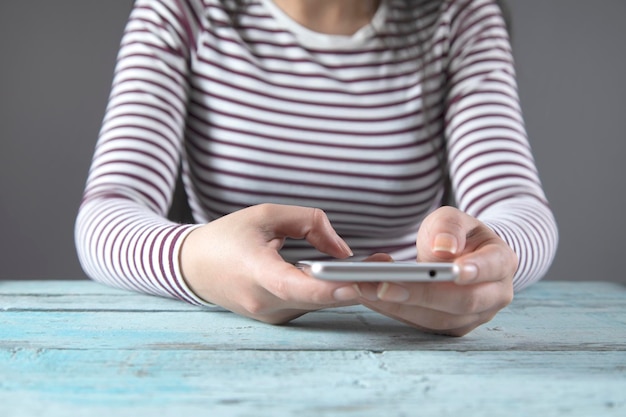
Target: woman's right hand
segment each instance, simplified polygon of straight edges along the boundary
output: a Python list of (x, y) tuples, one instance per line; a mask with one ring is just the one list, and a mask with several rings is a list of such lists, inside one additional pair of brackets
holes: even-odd
[(351, 249), (336, 233), (322, 210), (313, 208), (268, 204), (262, 204), (238, 211), (211, 222), (192, 231), (184, 241), (181, 252), (181, 268), (187, 284), (202, 299), (242, 315), (273, 324), (284, 323), (308, 312), (324, 308), (354, 304), (359, 296), (358, 287), (351, 284), (326, 282), (312, 278), (282, 259), (279, 252), (286, 238), (306, 239), (309, 243), (320, 251), (337, 258), (345, 258), (351, 255)]

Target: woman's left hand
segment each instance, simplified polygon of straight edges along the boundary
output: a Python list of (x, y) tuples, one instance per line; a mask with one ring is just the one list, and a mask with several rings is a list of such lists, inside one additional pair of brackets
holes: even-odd
[[(518, 258), (511, 248), (487, 226), (475, 218), (451, 207), (443, 207), (431, 213), (423, 222), (417, 236), (418, 261), (431, 262), (454, 261), (460, 268), (460, 277), (454, 282), (426, 283), (400, 283), (358, 284), (362, 294), (361, 302), (373, 310), (428, 332), (457, 336), (462, 336), (490, 320), (513, 300), (513, 287), (512, 280), (518, 266)], [(384, 260), (385, 255), (375, 255), (368, 260)]]

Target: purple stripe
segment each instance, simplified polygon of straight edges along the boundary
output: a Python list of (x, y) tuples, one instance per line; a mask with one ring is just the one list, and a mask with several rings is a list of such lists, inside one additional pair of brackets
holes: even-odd
[[(521, 132), (509, 127), (500, 126), (492, 127), (490, 126), (486, 128), (478, 128), (468, 131), (461, 137), (452, 142), (449, 148), (451, 154), (453, 154), (454, 147), (461, 146), (459, 150), (454, 152), (459, 155), (466, 152), (469, 148), (486, 142), (497, 141), (509, 142), (528, 150), (529, 145), (513, 137), (505, 136), (494, 136), (481, 139), (468, 139), (468, 137), (479, 133), (487, 133), (482, 130), (489, 130), (493, 129), (506, 130), (513, 132), (519, 135)], [(470, 143), (466, 143), (466, 141), (470, 141)]]
[[(210, 111), (215, 114), (251, 122), (256, 124), (274, 127), (301, 132), (318, 133), (332, 135), (344, 135), (355, 136), (359, 138), (364, 137), (371, 137), (390, 136), (414, 132), (421, 127), (418, 125), (400, 129), (383, 131), (366, 131), (356, 132), (348, 130), (338, 130), (315, 128), (311, 126), (307, 126), (289, 125), (273, 121), (258, 119), (224, 111), (214, 108)], [(203, 122), (202, 118), (194, 113), (189, 115), (195, 117), (198, 121)], [(307, 143), (306, 141), (294, 140), (288, 142), (297, 143)], [(357, 146), (358, 148), (367, 149), (368, 147)], [(345, 147), (345, 145), (335, 145), (339, 147)], [(329, 144), (324, 144), (327, 146), (333, 146)], [(232, 129), (234, 132), (238, 129)], [(257, 133), (256, 136), (262, 136)]]
[[(106, 215), (102, 216), (94, 230), (92, 237), (96, 242), (97, 247), (101, 242), (101, 251), (99, 258), (102, 260), (101, 265), (107, 276), (107, 280), (111, 280), (116, 282), (118, 286), (119, 286), (125, 283), (119, 278), (119, 274), (113, 272), (116, 272), (113, 262), (113, 256), (114, 256), (111, 245), (109, 256), (107, 253), (107, 242), (113, 243), (110, 237), (116, 227), (122, 220), (114, 223), (120, 213), (127, 213), (129, 208), (115, 208), (111, 212), (109, 208), (105, 211)], [(101, 230), (95, 235), (97, 229)]]
[[(374, 82), (384, 80), (392, 80), (400, 78), (409, 77), (416, 74), (417, 68), (389, 75), (375, 76), (347, 79), (342, 79), (341, 82), (345, 84), (352, 84)], [(201, 56), (197, 59), (208, 66), (215, 67), (225, 72), (259, 80), (268, 84), (273, 84), (267, 79), (254, 76), (247, 72), (238, 71), (214, 61), (210, 61)], [(263, 72), (268, 74), (292, 76), (302, 78), (315, 78), (328, 79), (327, 75), (323, 73), (312, 73), (292, 72), (266, 68), (262, 68)], [(231, 59), (244, 62), (261, 69), (253, 63), (241, 56), (230, 56)], [(226, 55), (221, 51), (217, 51), (222, 55)]]
[[(181, 235), (181, 231), (174, 227), (170, 227), (165, 233), (165, 235), (159, 238), (160, 243), (158, 251), (158, 266), (161, 274), (162, 280), (171, 291), (174, 297), (188, 302), (189, 303), (195, 304), (195, 300), (189, 296), (185, 290), (181, 286), (176, 278), (176, 274), (172, 272), (173, 266), (171, 263), (170, 269), (171, 275), (168, 275), (163, 261), (172, 259), (172, 251), (176, 238)], [(169, 247), (166, 247), (168, 240), (174, 234), (174, 240)]]
[[(452, 56), (453, 59), (457, 59), (462, 56), (469, 56), (465, 54), (469, 51), (473, 51), (474, 45), (479, 42), (490, 41), (494, 44), (501, 44), (505, 45), (509, 42), (506, 36), (506, 29), (503, 25), (497, 24), (492, 24), (478, 28), (481, 30), (481, 34), (480, 38), (469, 36), (464, 38), (465, 32), (475, 28), (479, 24), (473, 24), (455, 33), (453, 44), (454, 44), (453, 48), (456, 52)], [(498, 34), (492, 33), (488, 36), (489, 30), (497, 29), (500, 33)], [(495, 48), (492, 50), (500, 50), (505, 51), (506, 55), (510, 55), (510, 50)]]
[[(174, 10), (168, 7), (168, 10), (174, 15), (178, 17), (177, 22), (181, 25), (184, 32), (184, 37), (181, 33), (179, 36), (183, 42), (183, 49), (187, 51), (191, 51), (195, 50), (196, 39), (195, 38), (194, 27), (197, 28), (201, 26), (201, 23), (196, 13), (194, 13), (193, 5), (188, 2), (189, 1), (174, 0), (178, 10)], [(194, 19), (193, 26), (189, 19)], [(181, 17), (177, 11), (182, 11)]]
[[(170, 181), (173, 185), (173, 176), (168, 179), (158, 170), (150, 166), (123, 159), (116, 160), (111, 160), (103, 162), (99, 162), (97, 166), (94, 164), (95, 169), (105, 169), (105, 166), (119, 164), (129, 165), (132, 167), (138, 167), (147, 170), (155, 175), (164, 182), (166, 186)], [(114, 171), (108, 171), (99, 177), (103, 178), (109, 175), (127, 175), (132, 178), (137, 179), (153, 187), (158, 190), (161, 188), (154, 182), (137, 173), (133, 173), (122, 171), (122, 173)], [(160, 192), (161, 196), (168, 200), (163, 192)]]
[[(160, 279), (163, 275), (163, 266), (161, 265), (155, 266), (152, 260), (152, 256), (155, 252), (155, 247), (160, 233), (156, 233), (153, 231), (149, 234), (153, 235), (151, 239), (144, 243), (149, 243), (148, 251), (147, 252), (149, 260), (148, 266), (146, 267), (144, 259), (145, 257), (141, 255), (141, 264), (143, 269), (150, 272), (157, 282), (162, 284), (158, 287), (166, 292), (173, 298), (179, 298), (175, 291), (167, 281), (167, 279)], [(141, 253), (144, 253), (146, 247), (142, 247)], [(158, 273), (161, 272), (161, 275)]]
[[(481, 77), (487, 74), (492, 74), (496, 70), (502, 68), (497, 66), (497, 64), (503, 64), (510, 65), (512, 61), (502, 58), (488, 57), (486, 58), (477, 59), (471, 62), (464, 62), (462, 67), (454, 71), (449, 71), (450, 79), (456, 84), (460, 84), (465, 81), (478, 77)], [(483, 63), (492, 67), (487, 70), (481, 70), (478, 68), (472, 67), (472, 65), (477, 65)], [(485, 79), (489, 79), (487, 76)]]
[(146, 268), (143, 258), (144, 246), (148, 238), (153, 234), (153, 230), (158, 226), (154, 221), (144, 221), (144, 223), (137, 226), (137, 233), (138, 237), (133, 248), (132, 255), (132, 261), (136, 271), (138, 271), (137, 280), (143, 281), (150, 289), (150, 293), (162, 295), (163, 291), (153, 283)]
[[(387, 232), (391, 221), (394, 227), (401, 227), (406, 228), (407, 221), (412, 226), (417, 221), (431, 208), (433, 196), (437, 194), (436, 192), (416, 202), (402, 206), (395, 204), (382, 208), (389, 209), (382, 212), (377, 212), (373, 213), (364, 211), (357, 211), (354, 209), (346, 210), (336, 209), (331, 206), (323, 206), (323, 199), (309, 199), (304, 197), (293, 200), (290, 204), (294, 204), (300, 206), (322, 208), (327, 215), (332, 218), (336, 216), (349, 216), (353, 218), (358, 217), (364, 219), (359, 222), (346, 222), (333, 220), (333, 226), (353, 225), (356, 231), (357, 226), (360, 230), (371, 228), (371, 224), (376, 224), (378, 228), (384, 228)], [(207, 200), (201, 202), (206, 214), (209, 219), (216, 219), (249, 206), (238, 202), (216, 197), (216, 196), (210, 193), (210, 199), (212, 203), (217, 203), (223, 206), (227, 206), (229, 209), (219, 209), (207, 206)], [(271, 203), (286, 204), (275, 199), (271, 200), (265, 199), (253, 204)], [(393, 208), (406, 208), (408, 207), (414, 210), (400, 214), (398, 211), (392, 212)], [(368, 207), (373, 205), (368, 202), (366, 204)], [(331, 199), (331, 203), (337, 201)], [(200, 195), (204, 192), (199, 191)], [(361, 205), (365, 204), (360, 202)]]
[[(519, 159), (526, 161), (528, 165), (512, 160), (499, 162), (499, 165), (507, 165), (509, 164), (521, 167), (526, 171), (531, 171), (536, 174), (536, 171), (528, 166), (532, 166), (532, 160), (526, 155), (518, 151), (504, 148), (495, 148), (493, 149), (487, 150), (477, 153), (471, 154), (455, 166), (455, 171), (459, 172), (463, 166), (472, 161), (473, 159), (485, 156), (491, 154), (496, 154), (500, 153), (507, 154), (512, 154), (519, 157)], [(491, 164), (487, 165), (482, 165), (466, 174), (464, 179), (471, 176), (481, 169), (497, 165), (495, 164)], [(462, 158), (460, 153), (458, 159)], [(471, 149), (471, 144), (467, 147)]]
[[(317, 147), (353, 150), (376, 150), (380, 151), (409, 149), (418, 146), (423, 146), (436, 140), (441, 135), (441, 131), (436, 132), (429, 137), (424, 139), (397, 145), (362, 145), (358, 143), (343, 144), (329, 143), (322, 143), (311, 141), (291, 139), (273, 136), (261, 133), (212, 124), (213, 125), (207, 127), (207, 131), (213, 128), (221, 129), (227, 132), (236, 133), (269, 140), (277, 142), (306, 145)], [(188, 126), (188, 130), (207, 142), (219, 143), (245, 149), (257, 150), (262, 152), (271, 153), (279, 155), (302, 156), (300, 153), (270, 149), (246, 144), (239, 144), (211, 137), (191, 126)], [(354, 159), (348, 159), (326, 156), (320, 158), (311, 155), (307, 155), (308, 158), (314, 159), (335, 160), (341, 162), (354, 162)], [(198, 118), (193, 115), (189, 115), (199, 122), (204, 123), (204, 120)], [(195, 144), (193, 140), (187, 143)], [(436, 149), (441, 149), (438, 143)], [(199, 146), (198, 151), (204, 151)], [(409, 133), (414, 130), (408, 130)]]
[[(162, 120), (156, 117), (141, 113), (126, 112), (122, 115), (114, 116), (105, 120), (104, 123), (108, 130), (103, 130), (102, 135), (109, 132), (108, 125), (118, 120), (123, 120), (130, 117), (134, 117), (136, 123), (143, 120), (153, 121), (156, 126), (154, 128), (139, 124), (123, 124), (112, 126), (110, 130), (122, 128), (131, 128), (153, 132), (163, 138), (169, 143), (175, 142), (171, 138), (176, 138), (180, 135), (173, 128), (169, 126)], [(158, 129), (158, 126), (162, 126), (162, 129)], [(163, 130), (167, 130), (168, 132), (163, 132)], [(148, 126), (151, 123), (147, 123)], [(169, 135), (165, 134), (169, 133)]]
[[(164, 84), (144, 78), (125, 78), (121, 80), (117, 79), (113, 84), (112, 89), (114, 91), (126, 84), (139, 83), (169, 92), (176, 99), (181, 103), (186, 101), (186, 97), (181, 95), (181, 91), (176, 91), (170, 87), (169, 87)], [(152, 95), (154, 90), (146, 88), (144, 94)], [(145, 68), (136, 67), (140, 69), (144, 69)], [(167, 101), (171, 104), (171, 100)]]
[[(296, 112), (275, 108), (265, 107), (259, 104), (253, 104), (253, 102), (246, 102), (214, 93), (207, 92), (204, 96), (235, 104), (244, 107), (276, 114), (292, 116), (301, 118), (312, 119), (317, 121), (322, 120), (346, 122), (361, 122), (365, 121), (372, 123), (394, 121), (407, 118), (416, 118), (424, 112), (420, 107), (410, 112), (406, 112), (399, 114), (394, 112), (394, 116), (380, 117), (364, 117), (356, 118), (340, 117), (332, 116), (331, 112), (324, 115)], [(191, 103), (197, 107), (205, 111), (214, 112), (210, 105), (196, 99), (191, 99)], [(389, 107), (388, 105), (377, 105), (376, 108), (384, 108)], [(418, 96), (412, 100), (419, 100), (422, 96)], [(403, 101), (406, 102), (411, 101), (411, 98)]]
[[(495, 17), (502, 21), (500, 13), (490, 12), (486, 12), (480, 9), (488, 8), (494, 4), (477, 4), (473, 1), (467, 1), (462, 5), (452, 17), (452, 22), (458, 22), (459, 24), (454, 32), (459, 37), (466, 33), (471, 28), (478, 26), (487, 19), (493, 20)], [(453, 4), (457, 4), (460, 2), (450, 2), (450, 8)], [(498, 26), (504, 28), (504, 22)], [(486, 27), (489, 28), (490, 25)]]
[(534, 193), (530, 192), (522, 192), (516, 191), (509, 194), (505, 196), (486, 202), (481, 206), (475, 209), (472, 209), (471, 206), (478, 205), (478, 203), (485, 199), (486, 196), (497, 193), (499, 191), (506, 190), (512, 187), (501, 187), (499, 188), (495, 188), (473, 199), (470, 203), (466, 205), (468, 211), (472, 210), (472, 211), (476, 213), (474, 217), (479, 217), (484, 211), (488, 209), (494, 205), (506, 200), (508, 200), (517, 197), (527, 196), (531, 197), (535, 199), (544, 205), (547, 206), (545, 202), (541, 197)]
[[(176, 161), (178, 158), (178, 147), (167, 137), (162, 135), (160, 131), (148, 127), (124, 124), (113, 126), (109, 128), (109, 121), (107, 120), (104, 124), (97, 147), (97, 153), (106, 144), (110, 144), (116, 141), (129, 141), (138, 142), (143, 145), (148, 145), (158, 149), (170, 157), (170, 161)], [(149, 132), (163, 139), (165, 143), (172, 145), (172, 149), (168, 149), (160, 142), (156, 142), (150, 139), (125, 134), (113, 133), (119, 129), (135, 129)], [(102, 138), (106, 135), (111, 135), (112, 137), (105, 139)]]
[[(536, 177), (522, 174), (512, 173), (494, 175), (487, 177), (480, 177), (481, 181), (472, 181), (468, 177), (470, 176), (465, 176), (459, 179), (459, 184), (466, 181), (471, 181), (471, 185), (467, 189), (466, 194), (468, 194), (475, 189), (491, 182), (516, 179), (517, 180), (521, 180), (521, 182), (514, 181), (512, 184), (505, 188), (515, 188), (519, 187), (524, 188), (528, 188), (526, 183), (530, 183), (534, 185), (539, 185), (538, 181)], [(506, 166), (510, 164), (499, 162), (492, 164), (498, 166)], [(497, 190), (503, 190), (503, 188), (498, 188), (490, 193), (484, 194), (482, 195), (488, 195)], [(480, 171), (479, 167), (476, 171)], [(483, 166), (489, 166), (488, 164)]]
[[(180, 80), (186, 80), (187, 72), (182, 72), (176, 67), (168, 65), (167, 67), (169, 71), (164, 71), (157, 66), (162, 66), (163, 58), (151, 53), (146, 53), (135, 51), (124, 53), (125, 49), (121, 49), (118, 64), (114, 73), (114, 77), (116, 77), (120, 74), (122, 74), (128, 70), (139, 70), (148, 71), (162, 78), (168, 79), (175, 85), (180, 84)], [(147, 42), (137, 41), (133, 41), (125, 45), (125, 47), (133, 45), (145, 46)], [(143, 65), (134, 64), (122, 66), (121, 64), (132, 60), (137, 61), (141, 61)], [(150, 64), (155, 64), (154, 67), (148, 65)], [(120, 84), (114, 82), (114, 86)], [(179, 78), (174, 77), (175, 73)], [(150, 82), (150, 80), (146, 80), (146, 82)], [(162, 51), (167, 53), (167, 50)]]
[[(421, 174), (411, 174), (396, 176), (381, 174), (376, 175), (369, 173), (348, 172), (315, 168), (281, 164), (229, 155), (222, 155), (202, 149), (192, 142), (190, 146), (193, 146), (195, 152), (211, 158), (233, 161), (252, 165), (262, 167), (282, 169), (321, 174), (338, 175), (349, 177), (373, 179), (396, 180), (400, 181), (417, 179), (424, 176)], [(402, 164), (413, 165), (433, 158), (443, 149), (440, 144), (436, 149), (426, 154), (414, 158), (406, 159), (398, 159), (391, 161), (371, 161), (367, 160), (343, 159), (323, 156), (317, 157), (312, 157), (295, 153), (280, 152), (280, 154), (326, 161), (331, 161), (351, 163), (358, 163), (376, 165), (395, 165)], [(189, 158), (193, 160), (197, 166), (216, 172), (222, 172), (212, 167), (207, 163), (205, 158), (190, 155)], [(435, 170), (439, 170), (439, 167), (429, 169), (426, 173), (431, 173)], [(241, 173), (237, 175), (245, 175)]]
[[(113, 109), (117, 109), (126, 106), (141, 106), (156, 110), (168, 114), (172, 121), (183, 120), (185, 116), (184, 114), (180, 112), (177, 106), (172, 105), (171, 101), (153, 91), (148, 92), (147, 90), (137, 89), (126, 90), (115, 93), (110, 96), (110, 102), (119, 101), (116, 105), (110, 104), (106, 112), (111, 113)], [(145, 101), (140, 101), (136, 99), (136, 95), (150, 95), (150, 97), (159, 100), (164, 106), (159, 106), (151, 102)], [(114, 120), (119, 117), (123, 117), (126, 115), (119, 115), (117, 116), (112, 116), (110, 120)]]
[[(375, 193), (380, 195), (395, 196), (402, 196), (424, 192), (431, 188), (432, 184), (426, 187), (422, 186), (416, 188), (399, 190), (395, 191), (389, 190), (382, 190), (378, 188), (373, 188), (354, 186), (349, 186), (319, 182), (299, 180), (291, 180), (284, 177), (280, 179), (276, 178), (257, 175), (246, 174), (242, 172), (237, 172), (213, 168), (198, 161), (197, 165), (212, 174), (217, 173), (227, 177), (242, 178), (272, 184), (284, 184), (297, 185), (303, 187), (314, 187), (339, 190)], [(436, 166), (427, 171), (412, 175), (410, 179), (416, 180), (427, 178), (435, 172), (441, 169)], [(291, 167), (289, 170), (299, 173), (306, 173), (313, 172), (306, 168)], [(224, 186), (216, 182), (204, 181), (202, 182), (207, 185)], [(393, 181), (401, 181), (395, 176), (389, 176), (383, 178)], [(343, 176), (343, 172), (338, 171), (332, 172), (339, 176)], [(212, 175), (206, 175), (207, 178)], [(354, 176), (349, 174), (347, 176)]]
[(141, 217), (137, 217), (134, 224), (130, 226), (125, 239), (129, 240), (127, 253), (119, 255), (124, 256), (129, 270), (135, 271), (135, 273), (129, 273), (127, 278), (130, 280), (134, 280), (138, 286), (143, 288), (145, 292), (154, 292), (149, 281), (139, 270), (139, 266), (137, 264), (137, 251), (140, 241), (139, 236), (140, 232), (147, 228), (147, 222), (143, 221)]
[(122, 199), (132, 201), (128, 196), (120, 193), (109, 191), (94, 192), (89, 188), (87, 188), (84, 193), (81, 202), (81, 207), (92, 200), (99, 198), (103, 200), (114, 199)]
[[(139, 176), (128, 172), (113, 171), (111, 172), (107, 172), (99, 176), (99, 178), (115, 176), (119, 176), (123, 178), (128, 177), (132, 178), (154, 189), (166, 202), (169, 199), (165, 196), (164, 192), (152, 183), (145, 179)], [(161, 206), (157, 202), (155, 198), (144, 190), (143, 189), (133, 188), (133, 192), (134, 191), (141, 195), (152, 204), (153, 209), (160, 210)], [(127, 188), (128, 186), (124, 184), (114, 181), (110, 181), (108, 184), (113, 187)], [(107, 183), (100, 182), (97, 184), (99, 187)]]
[[(126, 227), (122, 227), (122, 225), (133, 219), (134, 215), (130, 210), (127, 211), (117, 210), (113, 212), (107, 211), (107, 216), (110, 220), (110, 223), (108, 223), (109, 233), (104, 237), (103, 242), (117, 242), (121, 239), (120, 236), (125, 236), (128, 225)], [(131, 279), (132, 275), (129, 270), (125, 270), (124, 266), (128, 261), (128, 253), (121, 252), (124, 243), (120, 241), (119, 252), (114, 253), (111, 246), (109, 259), (111, 272), (110, 275), (114, 280), (117, 275), (125, 279), (125, 283), (133, 287), (138, 290), (144, 286), (138, 285), (138, 281)], [(119, 272), (115, 265), (116, 260), (119, 266)], [(116, 231), (115, 235), (111, 236), (114, 231)], [(103, 254), (103, 256), (107, 259), (106, 254)], [(123, 212), (126, 216), (121, 216)], [(115, 220), (119, 220), (115, 223), (113, 221)]]
[[(151, 165), (140, 163), (134, 160), (126, 159), (121, 159), (111, 160), (104, 162), (98, 162), (98, 166), (103, 166), (106, 164), (115, 164), (113, 163), (128, 164), (140, 167), (151, 172), (163, 180), (163, 182), (167, 183), (178, 173), (169, 168), (167, 162), (153, 154), (138, 149), (128, 148), (117, 148), (113, 150), (111, 149), (98, 153), (98, 160), (108, 154), (129, 153), (133, 153), (145, 156), (146, 157), (155, 160), (155, 164)], [(164, 170), (168, 175), (167, 178), (163, 173)]]
[[(126, 27), (130, 28), (130, 24), (135, 23), (140, 23), (152, 28), (157, 28), (169, 34), (175, 33), (178, 39), (182, 41), (187, 39), (186, 34), (178, 31), (174, 23), (167, 20), (165, 16), (159, 14), (157, 17), (163, 21), (154, 21), (140, 16), (140, 12), (147, 12), (147, 14), (157, 13), (152, 7), (142, 6), (135, 6), (129, 23)], [(181, 24), (185, 30), (184, 20), (179, 16), (177, 12), (168, 7), (167, 2), (162, 2), (159, 4), (171, 13), (175, 21)], [(189, 51), (188, 44), (181, 42), (176, 51), (179, 55), (184, 56), (184, 51)], [(130, 29), (125, 33), (131, 33), (137, 30)], [(151, 34), (153, 33), (149, 30), (145, 30)]]
[[(493, 74), (496, 69), (504, 73), (504, 68), (491, 68), (487, 70), (481, 70), (473, 69), (475, 71), (460, 78), (455, 79), (451, 81), (454, 85), (459, 85), (469, 80), (473, 80), (482, 77), (484, 82), (485, 81), (489, 80), (489, 75)], [(459, 71), (454, 75), (456, 76), (465, 71)], [(505, 61), (502, 60), (498, 62), (504, 63)]]
[[(268, 54), (269, 53), (262, 54), (256, 53), (256, 50), (246, 50), (253, 57), (259, 60), (281, 61), (286, 63), (297, 64), (310, 64), (332, 70), (341, 70), (369, 68), (374, 69), (381, 65), (401, 65), (409, 62), (414, 63), (421, 63), (425, 54), (410, 56), (394, 61), (385, 61), (362, 63), (358, 63), (333, 65), (320, 62), (304, 56), (301, 58), (291, 58), (284, 55)], [(218, 53), (222, 57), (227, 57), (236, 60), (243, 61), (251, 65), (258, 65), (252, 59), (248, 59), (247, 56), (230, 53), (218, 48), (216, 45), (206, 40), (201, 44), (204, 48)], [(241, 46), (241, 43), (236, 40), (226, 39), (208, 29), (208, 32), (213, 34), (218, 40)], [(415, 71), (422, 71), (422, 68), (418, 67)], [(369, 53), (360, 51), (364, 55)], [(409, 49), (410, 53), (415, 51)], [(281, 45), (281, 49), (285, 47)], [(334, 53), (331, 55), (339, 55)], [(419, 51), (419, 49), (414, 50)]]
[[(501, 96), (517, 104), (517, 106), (513, 106), (504, 102), (496, 101), (490, 103), (510, 109), (519, 114), (519, 102), (516, 96), (500, 90), (485, 88), (475, 89), (468, 92), (465, 92), (461, 95), (456, 95), (448, 99), (448, 105), (457, 104), (465, 99), (475, 96), (482, 99), (486, 96), (496, 95)], [(489, 81), (490, 85), (496, 83), (506, 86), (508, 90), (512, 90), (514, 87), (499, 80), (491, 79)], [(482, 106), (483, 105), (478, 103), (463, 108), (463, 110)]]
[[(263, 98), (267, 98), (288, 103), (303, 104), (310, 106), (317, 106), (325, 108), (333, 107), (338, 108), (361, 109), (377, 109), (397, 106), (405, 104), (412, 101), (421, 99), (421, 94), (405, 98), (401, 100), (391, 101), (378, 104), (363, 103), (363, 102), (345, 104), (333, 102), (319, 102), (307, 101), (293, 97), (281, 96), (271, 94), (271, 90), (264, 90), (264, 91), (247, 88), (240, 84), (230, 83), (225, 79), (220, 79), (212, 77), (209, 73), (198, 77), (210, 82), (236, 90)], [(409, 90), (421, 83), (420, 79), (416, 81), (398, 88), (394, 89), (378, 91), (371, 94), (366, 94), (372, 96), (382, 94), (394, 93), (401, 91)], [(219, 98), (214, 92), (204, 89), (195, 84), (194, 89), (196, 94), (209, 96), (214, 95)], [(341, 92), (337, 90), (335, 93), (345, 95), (345, 92)], [(443, 91), (442, 86), (437, 91), (438, 92)], [(365, 95), (366, 93), (359, 93), (359, 95)], [(329, 94), (330, 91), (323, 91)], [(311, 90), (319, 92), (321, 90)]]
[[(126, 55), (125, 51), (128, 47), (138, 45), (141, 47), (148, 47), (152, 50), (182, 59), (185, 59), (185, 53), (180, 46), (175, 49), (167, 46), (163, 46), (162, 44), (153, 42), (155, 39), (158, 40), (160, 35), (155, 33), (149, 29), (141, 28), (143, 29), (128, 29), (125, 33), (124, 37), (122, 41), (118, 55), (118, 61), (122, 61), (127, 56), (133, 56), (131, 55)], [(136, 35), (142, 39), (140, 40), (132, 40), (128, 38), (132, 35)], [(147, 55), (145, 56), (150, 57), (156, 61), (160, 58), (155, 55)], [(162, 30), (169, 32), (166, 28)]]
[[(280, 199), (287, 199), (293, 201), (297, 200), (299, 204), (306, 201), (342, 204), (352, 204), (356, 206), (366, 204), (373, 207), (378, 207), (387, 209), (400, 208), (409, 208), (429, 202), (437, 192), (435, 185), (441, 182), (440, 178), (436, 178), (425, 190), (436, 190), (427, 197), (419, 195), (412, 196), (421, 199), (406, 203), (399, 203), (394, 201), (389, 203), (383, 203), (379, 201), (373, 201), (354, 199), (317, 196), (313, 197), (306, 195), (297, 195), (280, 192), (268, 192), (231, 186), (225, 186), (201, 179), (196, 186), (197, 192), (209, 201), (220, 201), (227, 204), (227, 200), (218, 200), (215, 196), (200, 188), (210, 188), (216, 190), (246, 194), (245, 195), (251, 197), (258, 197), (265, 202), (271, 202)], [(388, 218), (397, 218), (393, 214)], [(241, 204), (233, 204), (228, 202), (228, 204), (235, 205)]]
[[(179, 227), (176, 233), (172, 239), (172, 242), (169, 247), (168, 257), (170, 266), (169, 275), (174, 278), (174, 282), (179, 291), (181, 298), (193, 304), (197, 304), (194, 298), (189, 295), (187, 291), (183, 287), (178, 280), (178, 275), (175, 266), (178, 262), (177, 254), (175, 250), (176, 244), (180, 239), (182, 234), (188, 230), (188, 227)], [(182, 276), (181, 279), (185, 279)]]
[[(303, 84), (296, 85), (282, 84), (277, 83), (270, 80), (247, 72), (239, 71), (213, 63), (209, 64), (218, 68), (226, 73), (233, 74), (240, 77), (254, 80), (266, 86), (301, 92), (305, 91), (319, 93), (329, 93), (348, 96), (349, 97), (384, 95), (391, 93), (406, 91), (407, 85), (400, 86), (396, 88), (379, 90), (372, 90), (360, 92), (340, 90), (338, 89), (329, 89), (309, 87)], [(215, 80), (203, 73), (193, 72), (193, 77), (200, 79), (207, 79), (211, 81)], [(434, 79), (438, 79), (443, 75), (439, 74), (434, 74), (421, 81), (428, 81)], [(300, 76), (298, 73), (294, 75)], [(216, 80), (215, 82), (220, 82)]]
[[(402, 243), (395, 245), (377, 246), (373, 245), (361, 244), (352, 247), (355, 249), (361, 251), (391, 252), (404, 250), (410, 247), (414, 247), (416, 242), (412, 241), (414, 242)], [(310, 249), (310, 246), (307, 241), (297, 240), (290, 241), (290, 247), (286, 250), (297, 251)], [(342, 234), (343, 238), (348, 240), (352, 238), (357, 239), (361, 236), (354, 236), (347, 234)], [(321, 255), (318, 259), (328, 259), (328, 256)]]

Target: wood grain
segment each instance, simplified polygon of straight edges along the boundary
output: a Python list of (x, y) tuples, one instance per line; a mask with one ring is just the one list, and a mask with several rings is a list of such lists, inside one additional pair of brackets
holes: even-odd
[(427, 335), (361, 307), (334, 309), (309, 314), (284, 327), (267, 325), (220, 310), (198, 308), (175, 301), (112, 289), (89, 281), (0, 281), (0, 416), (179, 416), (189, 413), (214, 416), (560, 416), (626, 416), (626, 289), (619, 284), (605, 283), (542, 282), (523, 293), (492, 321), (462, 339)]

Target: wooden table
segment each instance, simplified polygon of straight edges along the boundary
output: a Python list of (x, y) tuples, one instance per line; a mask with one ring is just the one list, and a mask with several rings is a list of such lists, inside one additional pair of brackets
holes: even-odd
[(462, 338), (427, 335), (359, 306), (309, 314), (285, 326), (266, 325), (223, 311), (209, 311), (175, 301), (112, 289), (90, 281), (0, 281), (0, 417), (30, 416), (252, 416), (498, 416), (626, 416), (626, 287), (613, 283), (542, 282), (517, 296), (516, 300), (489, 323)]

